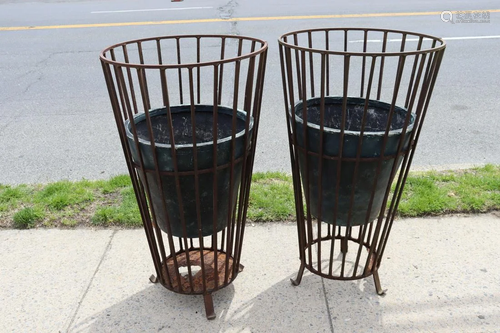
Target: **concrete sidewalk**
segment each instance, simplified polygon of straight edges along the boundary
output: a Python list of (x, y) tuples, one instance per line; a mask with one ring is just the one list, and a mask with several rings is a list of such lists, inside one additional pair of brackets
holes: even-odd
[(500, 332), (500, 259), (498, 253), (500, 218), (492, 214), (471, 216), (399, 220), (395, 222), (380, 270), (381, 285), (388, 290), (385, 297), (377, 297), (372, 278), (350, 282), (327, 280), (306, 272), (300, 286), (294, 288), (288, 280), (295, 275), (299, 267), (296, 224), (275, 223), (248, 225), (244, 241), (242, 262), (246, 268), (229, 287), (214, 293), (214, 303), (217, 319), (206, 321), (202, 297), (175, 294), (148, 280), (154, 269), (143, 230), (4, 230), (0, 231), (0, 332), (226, 332)]

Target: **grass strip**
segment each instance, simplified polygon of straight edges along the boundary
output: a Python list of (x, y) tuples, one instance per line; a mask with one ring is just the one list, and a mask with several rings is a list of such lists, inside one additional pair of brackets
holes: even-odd
[[(85, 180), (73, 182), (63, 181), (42, 185), (22, 185), (14, 186), (0, 185), (0, 227), (20, 229), (42, 227), (112, 226), (127, 227), (141, 227), (142, 223), (129, 175), (121, 175), (107, 180), (91, 181)], [(398, 217), (413, 217), (459, 213), (477, 213), (500, 210), (500, 166), (487, 165), (482, 167), (463, 170), (445, 171), (411, 172), (407, 180), (405, 189), (398, 210)], [(247, 220), (257, 222), (295, 220), (295, 213), (292, 180), (291, 175), (278, 172), (254, 173), (250, 195)]]

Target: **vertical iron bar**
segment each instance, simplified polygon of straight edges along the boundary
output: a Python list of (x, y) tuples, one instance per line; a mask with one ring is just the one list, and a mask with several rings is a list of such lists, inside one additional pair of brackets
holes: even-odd
[[(314, 71), (313, 58), (314, 52), (309, 52), (309, 56), (310, 78), (311, 85), (310, 83), (311, 94), (311, 98), (314, 98), (315, 96), (314, 77)], [(309, 49), (312, 49), (313, 48), (312, 41), (312, 34), (310, 30), (308, 33), (308, 43)]]
[[(297, 81), (298, 95), (298, 96), (302, 97), (303, 96), (302, 91), (302, 83), (301, 76), (302, 76), (299, 62), (300, 60), (299, 53), (298, 49), (295, 49), (296, 70)], [(298, 44), (298, 38), (297, 34), (294, 34), (294, 42), (297, 47)]]
[[(376, 185), (381, 171), (381, 167), (384, 160), (388, 139), (390, 129), (400, 86), (401, 80), (403, 73), (406, 56), (404, 55), (399, 57), (398, 65), (393, 96), (390, 108), (381, 152), (380, 159), (378, 163), (375, 183)], [(367, 259), (366, 267), (369, 267), (369, 262), (372, 256), (375, 256), (375, 261), (379, 256), (377, 245), (384, 215), (387, 203), (388, 195), (397, 165), (397, 161), (398, 155), (394, 160), (394, 161), (382, 204), (374, 234), (373, 235), (372, 241)], [(375, 265), (371, 268), (375, 270)]]
[[(247, 169), (247, 184), (245, 196), (243, 217), (245, 217), (247, 213), (251, 178), (253, 172), (253, 168), (256, 148), (260, 118), (260, 111), (262, 104), (262, 99), (267, 57), (267, 45), (261, 43), (262, 47), (266, 46), (265, 50), (260, 54), (258, 67), (256, 89), (253, 106), (252, 116), (254, 117), (253, 138), (251, 141), (250, 153)], [(242, 246), (242, 240), (239, 244), (238, 257), (234, 260), (239, 267)], [(245, 229), (245, 223), (243, 223), (241, 229), (241, 238), (239, 239), (243, 240)]]
[(160, 65), (164, 64), (163, 63), (162, 55), (161, 50), (161, 43), (160, 38), (156, 38), (157, 55), (158, 63)]
[[(149, 181), (147, 177), (147, 171), (142, 154), (140, 149), (139, 142), (137, 134), (137, 130), (134, 122), (132, 113), (129, 111), (130, 124), (132, 128), (134, 139), (139, 156), (140, 166), (145, 184), (146, 194), (149, 202), (152, 202), (152, 194), (150, 190)], [(144, 107), (145, 107), (145, 115), (148, 122), (148, 131), (151, 141), (153, 152), (155, 152), (155, 145), (154, 140), (152, 136), (152, 131), (151, 124), (149, 118), (149, 100), (148, 96), (147, 85), (144, 85), (144, 81), (147, 76), (143, 73), (140, 72), (144, 69), (138, 69), (138, 73), (139, 87), (140, 89)], [(163, 250), (163, 242), (161, 238), (161, 233), (157, 229), (156, 233), (161, 244), (160, 251), (163, 257), (164, 263), (166, 263), (166, 255)], [(149, 207), (154, 221), (156, 221), (157, 211), (156, 213), (154, 209), (152, 205)], [(165, 211), (167, 211), (165, 205), (164, 207)], [(164, 279), (161, 276), (160, 281)], [(141, 55), (141, 62), (143, 59)], [(146, 208), (147, 206), (146, 202), (145, 204)], [(168, 215), (167, 220), (168, 222)], [(155, 166), (156, 169), (156, 163)]]
[[(198, 66), (196, 67), (197, 71), (197, 104), (200, 104), (201, 96), (201, 79), (200, 66)], [(197, 39), (197, 63), (198, 65), (201, 61), (200, 53), (201, 49), (200, 42), (201, 37), (199, 36), (195, 39)]]
[[(329, 59), (329, 55), (330, 54), (326, 53), (326, 96), (329, 96), (330, 94), (330, 76)], [(329, 30), (326, 30), (325, 33), (325, 50), (328, 51), (329, 49)]]
[[(422, 111), (422, 116), (417, 135), (413, 148), (411, 151), (410, 161), (406, 169), (404, 180), (406, 180), (411, 162), (413, 156), (420, 132), (427, 110), (437, 77), (442, 59), (445, 50), (441, 50), (443, 51), (436, 52), (433, 58), (432, 70), (430, 73), (431, 75), (426, 80), (428, 84), (424, 84), (423, 92), (424, 90), (426, 92), (425, 96), (425, 100), (424, 107)], [(386, 234), (386, 238), (388, 237), (394, 220), (396, 211), (404, 189), (405, 182), (403, 182), (397, 198), (394, 209), (391, 215), (392, 216), (388, 216), (389, 222), (389, 227)], [(383, 253), (385, 249), (387, 238), (385, 239), (382, 245), (379, 258), (377, 264), (380, 265), (381, 260)], [(435, 40), (434, 45), (435, 47)]]
[(161, 264), (159, 258), (158, 250), (156, 244), (148, 217), (148, 211), (144, 204), (144, 200), (139, 196), (139, 182), (132, 161), (131, 154), (123, 124), (123, 119), (121, 116), (121, 111), (119, 107), (115, 89), (114, 88), (112, 75), (109, 63), (104, 63), (101, 59), (101, 63), (105, 79), (110, 100), (114, 114), (117, 127), (124, 154), (126, 157), (126, 162), (134, 189), (136, 189), (135, 194), (137, 200), (144, 227), (156, 272), (158, 277), (162, 278), (161, 269)]
[[(156, 217), (158, 212), (155, 212), (154, 208), (151, 205), (151, 212), (153, 219), (154, 223), (153, 227), (154, 227), (159, 245), (161, 255), (163, 262), (166, 262), (166, 255), (162, 237), (161, 232), (156, 223)], [(125, 112), (128, 112), (127, 118), (130, 119), (131, 127), (133, 127), (135, 132), (135, 124), (133, 120), (133, 114), (131, 108), (130, 101), (126, 89), (122, 85), (123, 92), (125, 95), (126, 105)], [(117, 74), (117, 82), (121, 82), (119, 85), (125, 84), (125, 79), (123, 75), (123, 71), (119, 68), (115, 67), (115, 69), (118, 69)], [(147, 184), (146, 174), (144, 174), (144, 179)], [(160, 281), (164, 281), (162, 276), (159, 276)], [(151, 198), (151, 194), (148, 190), (148, 197)], [(165, 212), (167, 211), (165, 206), (164, 208)], [(146, 187), (149, 189), (149, 186)]]
[[(243, 109), (245, 112), (250, 113), (252, 101), (253, 93), (254, 76), (255, 66), (255, 62), (256, 58), (254, 57), (249, 59), (246, 84), (245, 91)], [(256, 45), (255, 41), (253, 41), (251, 47), (250, 51), (252, 54), (255, 50)]]
[[(234, 172), (235, 152), (236, 124), (237, 118), (238, 96), (239, 81), (240, 69), (240, 60), (236, 60), (235, 71), (234, 86), (233, 95), (233, 103), (231, 145), (230, 175), (230, 179), (229, 186), (230, 192), (232, 191), (234, 182)], [(226, 246), (226, 255), (225, 276), (224, 283), (227, 284), (229, 280), (229, 259), (232, 255), (232, 251), (234, 234), (234, 225), (232, 216), (234, 215), (233, 204), (232, 196), (230, 196), (228, 202), (228, 223), (229, 225), (228, 230), (228, 234)], [(239, 46), (239, 54), (241, 51), (241, 43)]]
[[(218, 105), (221, 105), (222, 103), (223, 80), (223, 75), (224, 63), (221, 63), (220, 66), (219, 85), (218, 91), (219, 91), (218, 101)], [(223, 37), (221, 39), (221, 54), (220, 58), (221, 60), (225, 59), (225, 53), (226, 39), (227, 38)]]
[(318, 199), (317, 221), (318, 229), (317, 233), (318, 242), (317, 255), (318, 267), (318, 271), (321, 275), (321, 252), (322, 236), (321, 231), (322, 219), (323, 197), (323, 189), (322, 185), (323, 181), (323, 163), (325, 162), (324, 155), (324, 133), (325, 111), (325, 76), (326, 58), (326, 54), (321, 53), (321, 65), (320, 110), (320, 142), (318, 158), (319, 159), (318, 182)]
[[(238, 255), (238, 246), (240, 239), (241, 226), (240, 219), (241, 216), (239, 202), (241, 202), (243, 195), (242, 189), (246, 184), (244, 174), (245, 176), (247, 149), (246, 145), (248, 137), (248, 132), (250, 120), (250, 116), (245, 108), (243, 111), (247, 112), (245, 122), (244, 145), (243, 158), (241, 162), (242, 166), (242, 171), (239, 178), (240, 182), (240, 187), (235, 191), (240, 194), (236, 199), (235, 206), (232, 217), (233, 231), (236, 227), (235, 233), (233, 234), (234, 246), (232, 246), (233, 251), (232, 255), (233, 259), (232, 274), (232, 279), (234, 279), (239, 269), (239, 267), (234, 260)], [(238, 79), (236, 82), (238, 86), (236, 93), (239, 94), (239, 85), (241, 66), (241, 61), (236, 64), (239, 65), (238, 72)], [(242, 53), (243, 44), (243, 40), (240, 39), (238, 49), (238, 57), (240, 57)], [(245, 104), (247, 88), (249, 88), (245, 86), (243, 99), (244, 101), (243, 105)], [(232, 196), (233, 188), (230, 191)], [(247, 80), (248, 82), (248, 75)], [(236, 127), (236, 121), (235, 124)]]
[[(304, 146), (305, 170), (305, 191), (306, 207), (310, 208), (310, 188), (309, 159), (308, 134), (308, 113), (307, 100), (306, 67), (306, 51), (302, 50), (301, 53), (301, 62), (302, 74), (301, 78), (302, 82), (302, 97), (301, 95), (303, 113), (302, 111), (303, 124)], [(307, 265), (312, 266), (312, 245), (314, 241), (312, 230), (312, 220), (311, 213), (310, 209), (307, 209), (307, 223), (308, 253), (308, 257), (309, 261)]]
[[(192, 279), (191, 264), (190, 260), (186, 226), (186, 221), (184, 211), (184, 207), (180, 183), (180, 178), (178, 164), (177, 152), (175, 146), (175, 142), (173, 122), (171, 110), (170, 105), (167, 105), (167, 121), (169, 129), (170, 142), (172, 155), (172, 159), (174, 170), (174, 174), (176, 186), (176, 192), (179, 204), (179, 211), (181, 220), (183, 237), (181, 239), (179, 236), (179, 242), (181, 249), (185, 254), (187, 263), (189, 284), (191, 288), (191, 292), (193, 292), (193, 284)], [(182, 291), (181, 281), (179, 277), (179, 287)], [(176, 259), (176, 254), (172, 254), (175, 261)]]
[[(134, 114), (138, 114), (138, 108), (136, 99), (135, 94), (133, 82), (132, 75), (130, 67), (127, 67), (127, 75), (129, 83), (130, 90), (132, 99), (132, 103), (134, 107)], [(128, 53), (126, 45), (122, 46), (125, 62), (129, 64), (129, 60)], [(128, 119), (126, 115), (125, 120)]]
[[(193, 158), (194, 166), (195, 191), (196, 205), (196, 210), (198, 229), (200, 259), (201, 263), (203, 293), (206, 294), (207, 290), (206, 282), (207, 278), (204, 260), (204, 245), (202, 228), (200, 196), (198, 162), (198, 150), (196, 136), (196, 117), (195, 106), (193, 68), (188, 69), (189, 80), (190, 102), (190, 107), (192, 131)], [(192, 285), (190, 290), (194, 290), (194, 286)], [(188, 267), (189, 273), (191, 276), (190, 267)], [(192, 242), (190, 247), (193, 247)], [(216, 133), (212, 134), (216, 136)]]
[[(149, 112), (150, 105), (149, 96), (146, 83), (145, 85), (146, 75), (141, 73), (144, 69), (138, 67), (139, 77), (139, 82), (143, 103), (147, 108), (145, 111), (145, 117), (149, 135), (154, 164), (154, 171), (161, 195), (161, 199), (167, 222), (167, 229), (171, 228), (168, 215), (168, 211), (165, 198), (164, 199), (163, 185), (160, 174), (160, 168), (158, 164), (158, 161), (151, 119)], [(150, 191), (149, 181), (147, 179), (147, 175), (144, 163), (140, 166), (144, 171), (144, 177), (149, 198), (149, 202), (152, 203), (153, 201), (152, 195)], [(150, 209), (153, 215), (154, 221), (156, 221), (156, 213), (152, 204), (150, 204)], [(177, 266), (177, 275), (180, 280), (180, 274), (178, 271), (178, 265), (176, 258), (174, 260), (174, 266)], [(137, 145), (137, 151), (140, 152), (140, 148), (138, 145), (139, 140), (134, 137), (134, 140)], [(131, 121), (134, 131), (136, 132), (135, 122)], [(162, 235), (157, 226), (157, 235)], [(168, 271), (166, 264), (166, 257), (164, 259), (165, 267)], [(141, 55), (141, 63), (143, 59)], [(175, 257), (175, 253), (171, 254)], [(140, 153), (142, 160), (142, 154)], [(167, 104), (169, 109), (169, 104)], [(169, 244), (173, 242), (169, 242)]]
[(364, 33), (363, 49), (362, 64), (361, 82), (360, 91), (360, 96), (362, 99), (364, 92), (365, 74), (366, 60), (367, 44), (368, 30), (366, 29), (365, 28)]
[[(180, 66), (178, 69), (179, 93), (179, 95), (180, 101), (179, 102), (182, 106), (183, 102), (183, 89), (182, 70)], [(183, 64), (182, 63), (181, 56), (181, 50), (180, 39), (178, 36), (176, 39), (177, 63), (179, 65)]]
[[(414, 62), (408, 86), (407, 95), (405, 102), (404, 107), (408, 109), (408, 112), (411, 112), (411, 109), (408, 108), (410, 97), (412, 94), (412, 89), (417, 88), (418, 88), (418, 83), (415, 87), (414, 83), (415, 77), (415, 73), (417, 68), (418, 60), (420, 55), (416, 53), (414, 60)], [(421, 50), (422, 42), (424, 37), (420, 37), (419, 40), (417, 47), (417, 50)]]
[[(414, 83), (414, 88), (412, 88), (412, 94), (409, 105), (407, 110), (408, 114), (412, 113), (413, 106), (418, 90), (418, 86), (420, 85), (420, 81), (425, 62), (426, 58), (426, 54), (422, 54), (421, 60), (417, 74), (416, 80), (411, 82)], [(421, 113), (417, 111), (417, 119), (414, 120), (414, 129), (410, 135), (409, 144), (408, 150), (412, 150), (412, 141), (414, 137), (416, 131), (416, 127), (420, 121), (420, 117)], [(394, 191), (394, 194), (400, 192), (400, 189), (403, 172), (401, 172)], [(395, 211), (394, 202), (392, 199), (391, 204), (387, 215), (390, 215), (394, 208)], [(403, 171), (409, 154), (407, 152), (405, 155), (402, 165), (402, 169)]]
[[(303, 206), (299, 167), (298, 162), (297, 140), (296, 135), (297, 131), (296, 126), (296, 118), (294, 106), (295, 104), (292, 67), (292, 54), (290, 48), (286, 48), (280, 45), (280, 54), (282, 71), (283, 89), (285, 104), (285, 111), (287, 122), (289, 141), (290, 159), (291, 163), (295, 205), (297, 221), (299, 252), (299, 257), (302, 263), (305, 263), (304, 253), (305, 251), (305, 233), (303, 221)], [(286, 70), (286, 77), (285, 74), (285, 68)], [(290, 95), (288, 100), (288, 94)]]
[[(350, 205), (348, 215), (348, 220), (347, 224), (349, 225), (352, 218), (352, 215), (355, 198), (356, 184), (358, 179), (359, 167), (359, 163), (364, 162), (361, 157), (363, 138), (365, 131), (366, 124), (368, 112), (368, 108), (371, 94), (371, 90), (373, 82), (376, 60), (376, 56), (372, 56), (372, 60), (370, 70), (367, 89), (362, 121), (360, 131), (355, 163), (350, 201)], [(363, 240), (365, 235), (366, 229), (366, 225), (360, 228), (359, 240), (360, 240), (356, 259), (353, 270), (353, 277), (356, 276), (357, 269), (359, 264), (360, 257), (363, 246), (363, 242), (361, 240)], [(366, 213), (370, 216), (370, 210)]]
[[(148, 87), (146, 74), (146, 70), (142, 68), (138, 68), (138, 76), (141, 93), (145, 112), (150, 110), (151, 107)], [(142, 43), (141, 42), (137, 42), (140, 61), (141, 64), (144, 64), (144, 59), (142, 47)]]
[[(239, 269), (238, 269), (242, 247), (241, 247), (244, 231), (244, 225), (243, 221), (245, 214), (244, 208), (246, 204), (248, 197), (251, 184), (251, 173), (249, 174), (247, 169), (248, 153), (248, 145), (250, 141), (250, 122), (252, 118), (251, 115), (251, 108), (253, 92), (253, 86), (255, 70), (255, 58), (251, 58), (249, 61), (246, 82), (243, 109), (247, 114), (245, 123), (244, 146), (243, 160), (241, 161), (242, 165), (241, 182), (238, 199), (237, 224), (236, 244), (239, 245), (235, 251), (235, 263), (233, 263), (233, 279), (238, 273)], [(251, 45), (250, 53), (254, 53), (256, 44), (254, 40)]]
[[(347, 114), (347, 103), (348, 93), (349, 75), (350, 59), (350, 55), (346, 54), (344, 57), (344, 71), (343, 94), (342, 115), (340, 136), (339, 153), (337, 163), (337, 169), (336, 188), (335, 192), (336, 194), (335, 198), (336, 198), (334, 206), (334, 224), (337, 224), (338, 210), (338, 200), (340, 192), (341, 171), (342, 165), (343, 155), (344, 141), (345, 129)], [(341, 272), (339, 276), (344, 277), (346, 255), (345, 253), (342, 257)], [(347, 51), (347, 29), (345, 32), (345, 48)], [(347, 244), (347, 232), (344, 239)], [(347, 228), (349, 228), (349, 224), (348, 222)]]
[[(118, 88), (118, 93), (120, 97), (119, 102), (118, 108), (119, 107), (122, 111), (123, 115), (127, 115), (126, 114), (126, 101), (124, 96), (126, 93), (126, 87), (120, 83), (119, 79), (118, 78), (118, 71), (121, 71), (121, 68), (117, 66), (114, 66), (115, 76), (116, 81)], [(112, 60), (116, 61), (114, 50), (110, 50), (110, 55)], [(126, 116), (124, 116), (125, 119), (127, 119)], [(120, 104), (121, 103), (121, 108), (120, 108)]]
[[(383, 78), (385, 60), (385, 56), (381, 56), (381, 62), (379, 72), (379, 77), (377, 95), (377, 100), (381, 100), (381, 94)], [(388, 32), (384, 30), (384, 36), (383, 40), (382, 51), (380, 52), (384, 53), (386, 52), (387, 42)]]
[(215, 272), (214, 277), (215, 285), (215, 289), (219, 288), (218, 259), (217, 223), (218, 221), (218, 168), (217, 170), (218, 163), (217, 159), (218, 135), (218, 106), (217, 102), (218, 96), (218, 86), (219, 88), (218, 79), (218, 65), (214, 65), (213, 68), (214, 72), (213, 79), (213, 130), (213, 151), (212, 155), (213, 163), (213, 210), (213, 222), (212, 245), (212, 249), (214, 253), (214, 266)]

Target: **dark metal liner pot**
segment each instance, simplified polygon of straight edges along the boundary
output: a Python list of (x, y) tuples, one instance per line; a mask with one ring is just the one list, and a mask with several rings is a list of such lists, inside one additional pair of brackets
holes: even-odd
[[(396, 155), (407, 111), (399, 107), (395, 108), (390, 130), (380, 171), (377, 176), (378, 161), (374, 159), (382, 154), (386, 126), (391, 104), (372, 100), (368, 101), (368, 112), (363, 137), (360, 132), (365, 104), (365, 99), (351, 97), (347, 98), (347, 124), (344, 132), (342, 156), (344, 160), (339, 165), (333, 157), (338, 157), (341, 137), (340, 127), (342, 119), (342, 97), (325, 97), (323, 145), (320, 144), (320, 98), (307, 99), (308, 124), (308, 146), (305, 147), (303, 120), (303, 102), (298, 102), (295, 107), (295, 121), (298, 146), (306, 149), (298, 151), (299, 165), (303, 187), (309, 186), (311, 216), (318, 218), (319, 183), (321, 181), (322, 221), (340, 226), (359, 225), (373, 221), (379, 214), (388, 184), (392, 182), (391, 171), (396, 161), (398, 168), (403, 158)], [(413, 115), (405, 133), (403, 151), (407, 151), (414, 120)], [(306, 171), (304, 151), (319, 154), (321, 145), (323, 149), (323, 158), (320, 163), (317, 157), (309, 154), (308, 174)], [(348, 159), (356, 159), (360, 138), (362, 142), (358, 170), (359, 176), (354, 178), (356, 162)], [(373, 187), (377, 182), (370, 214), (367, 215)], [(340, 167), (339, 193), (337, 198), (337, 171)], [(353, 187), (354, 191), (351, 218), (348, 222)], [(338, 211), (335, 218), (333, 208), (338, 200)], [(321, 180), (318, 176), (322, 168)]]
[[(202, 220), (202, 236), (213, 235), (214, 194), (218, 197), (216, 212), (216, 231), (220, 231), (227, 226), (229, 197), (232, 193), (232, 210), (236, 207), (238, 189), (241, 183), (242, 159), (244, 148), (245, 123), (247, 116), (246, 112), (237, 111), (237, 133), (235, 137), (234, 180), (230, 190), (231, 171), (228, 165), (231, 161), (232, 143), (231, 131), (234, 111), (224, 106), (218, 106), (218, 137), (216, 149), (217, 166), (224, 166), (217, 170), (217, 185), (214, 189), (213, 151), (214, 147), (212, 130), (213, 126), (213, 105), (196, 105), (195, 110), (197, 145), (197, 168), (200, 172), (198, 179)], [(169, 216), (170, 228), (172, 235), (183, 238), (183, 227), (178, 196), (174, 190), (177, 181), (173, 173), (174, 167), (166, 107), (149, 112), (155, 138), (156, 154), (160, 168), (162, 185), (158, 183), (154, 170), (154, 157), (149, 136), (145, 114), (139, 114), (133, 118), (137, 131), (147, 179), (151, 192), (153, 208), (156, 213), (156, 222), (164, 232), (169, 232), (166, 216)], [(174, 131), (175, 146), (177, 157), (178, 172), (195, 171), (192, 140), (191, 107), (185, 105), (170, 107)], [(198, 227), (196, 197), (196, 177), (193, 173), (179, 177), (187, 237), (198, 237)], [(134, 162), (139, 164), (139, 158), (133, 136), (131, 123), (128, 119), (125, 125), (128, 140)], [(249, 132), (250, 139), (253, 132), (253, 119), (250, 117)], [(169, 207), (167, 211), (162, 207)]]

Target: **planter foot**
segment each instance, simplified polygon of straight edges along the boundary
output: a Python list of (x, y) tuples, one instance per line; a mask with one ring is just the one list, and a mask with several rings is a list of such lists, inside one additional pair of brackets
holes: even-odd
[(305, 267), (304, 263), (301, 263), (301, 265), (298, 272), (297, 276), (295, 280), (290, 278), (292, 285), (297, 286), (301, 283), (301, 282)]
[(155, 283), (155, 284), (159, 282), (158, 276), (157, 278), (155, 275), (151, 275), (149, 279), (151, 283)]
[(374, 271), (373, 276), (376, 289), (377, 294), (380, 296), (385, 296), (387, 289), (382, 289), (379, 276), (378, 273), (378, 271)]
[(205, 306), (206, 316), (208, 320), (212, 320), (216, 318), (216, 315), (214, 310), (213, 301), (212, 295), (209, 293), (204, 295), (204, 302)]
[(237, 272), (242, 272), (244, 269), (244, 265), (240, 264), (239, 265), (239, 271)]

